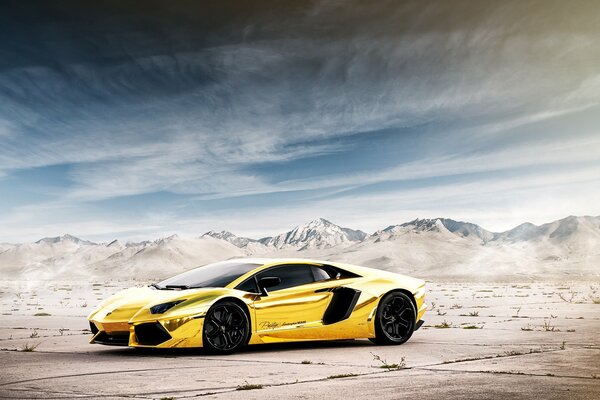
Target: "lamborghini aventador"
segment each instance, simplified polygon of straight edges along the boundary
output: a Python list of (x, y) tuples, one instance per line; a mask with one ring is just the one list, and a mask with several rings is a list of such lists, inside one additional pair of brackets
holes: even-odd
[(91, 343), (139, 347), (171, 348), (176, 347), (202, 347), (213, 353), (231, 353), (249, 344), (315, 340), (330, 340), (366, 338), (377, 344), (386, 345), (403, 344), (423, 324), (422, 318), (427, 307), (424, 301), (425, 281), (380, 270), (340, 263), (298, 259), (236, 259), (206, 265), (147, 286), (127, 289), (105, 300), (88, 317), (92, 334)]

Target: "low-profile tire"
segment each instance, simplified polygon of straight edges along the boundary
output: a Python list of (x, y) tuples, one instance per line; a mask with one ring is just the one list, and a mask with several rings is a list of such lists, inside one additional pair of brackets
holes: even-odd
[(413, 302), (407, 294), (395, 291), (387, 294), (381, 299), (376, 314), (375, 321), (375, 331), (376, 337), (369, 339), (374, 343), (380, 345), (398, 345), (406, 342), (412, 335), (414, 331), (416, 323), (416, 310)]
[(238, 350), (247, 343), (250, 332), (250, 322), (248, 316), (241, 306), (231, 301), (222, 301), (213, 305), (206, 314), (203, 329), (203, 346), (206, 351), (213, 354), (230, 354)]

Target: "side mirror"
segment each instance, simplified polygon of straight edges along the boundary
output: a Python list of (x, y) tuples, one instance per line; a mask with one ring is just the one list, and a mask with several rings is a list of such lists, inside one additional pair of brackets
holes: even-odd
[(270, 287), (274, 287), (280, 284), (282, 280), (278, 277), (264, 277), (258, 280), (258, 285), (261, 295), (266, 296), (268, 296), (268, 292), (266, 289)]

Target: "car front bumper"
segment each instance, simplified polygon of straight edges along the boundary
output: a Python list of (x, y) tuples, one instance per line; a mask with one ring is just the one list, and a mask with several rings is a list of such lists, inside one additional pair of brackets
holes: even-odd
[(149, 321), (131, 323), (127, 321), (114, 322), (110, 322), (90, 320), (90, 328), (93, 335), (89, 343), (118, 346), (142, 347), (159, 348), (190, 347), (202, 347), (202, 333), (204, 317), (186, 317), (173, 319)]

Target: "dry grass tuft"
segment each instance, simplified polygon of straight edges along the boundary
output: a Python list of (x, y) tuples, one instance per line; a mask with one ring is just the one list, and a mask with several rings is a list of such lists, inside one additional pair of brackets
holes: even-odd
[(244, 385), (238, 385), (236, 388), (236, 390), (240, 391), (245, 390), (249, 390), (262, 389), (264, 385), (260, 384), (251, 384), (246, 381)]
[(373, 355), (373, 360), (380, 362), (381, 364), (378, 368), (386, 369), (389, 371), (402, 369), (406, 368), (406, 364), (404, 355), (403, 355), (398, 363), (388, 363), (386, 359), (384, 359), (380, 356), (371, 352), (372, 357)]
[(464, 329), (483, 329), (483, 326), (471, 325), (465, 325), (460, 328)]
[(358, 375), (356, 374), (351, 373), (347, 374), (343, 374), (331, 375), (326, 378), (328, 379), (338, 379), (343, 378), (354, 377)]
[(36, 350), (36, 349), (39, 345), (39, 343), (31, 345), (30, 345), (27, 343), (20, 348), (21, 353), (22, 352), (32, 352)]
[(452, 323), (445, 320), (440, 323), (441, 324), (434, 325), (435, 328), (441, 329), (445, 329), (450, 328), (452, 327)]

